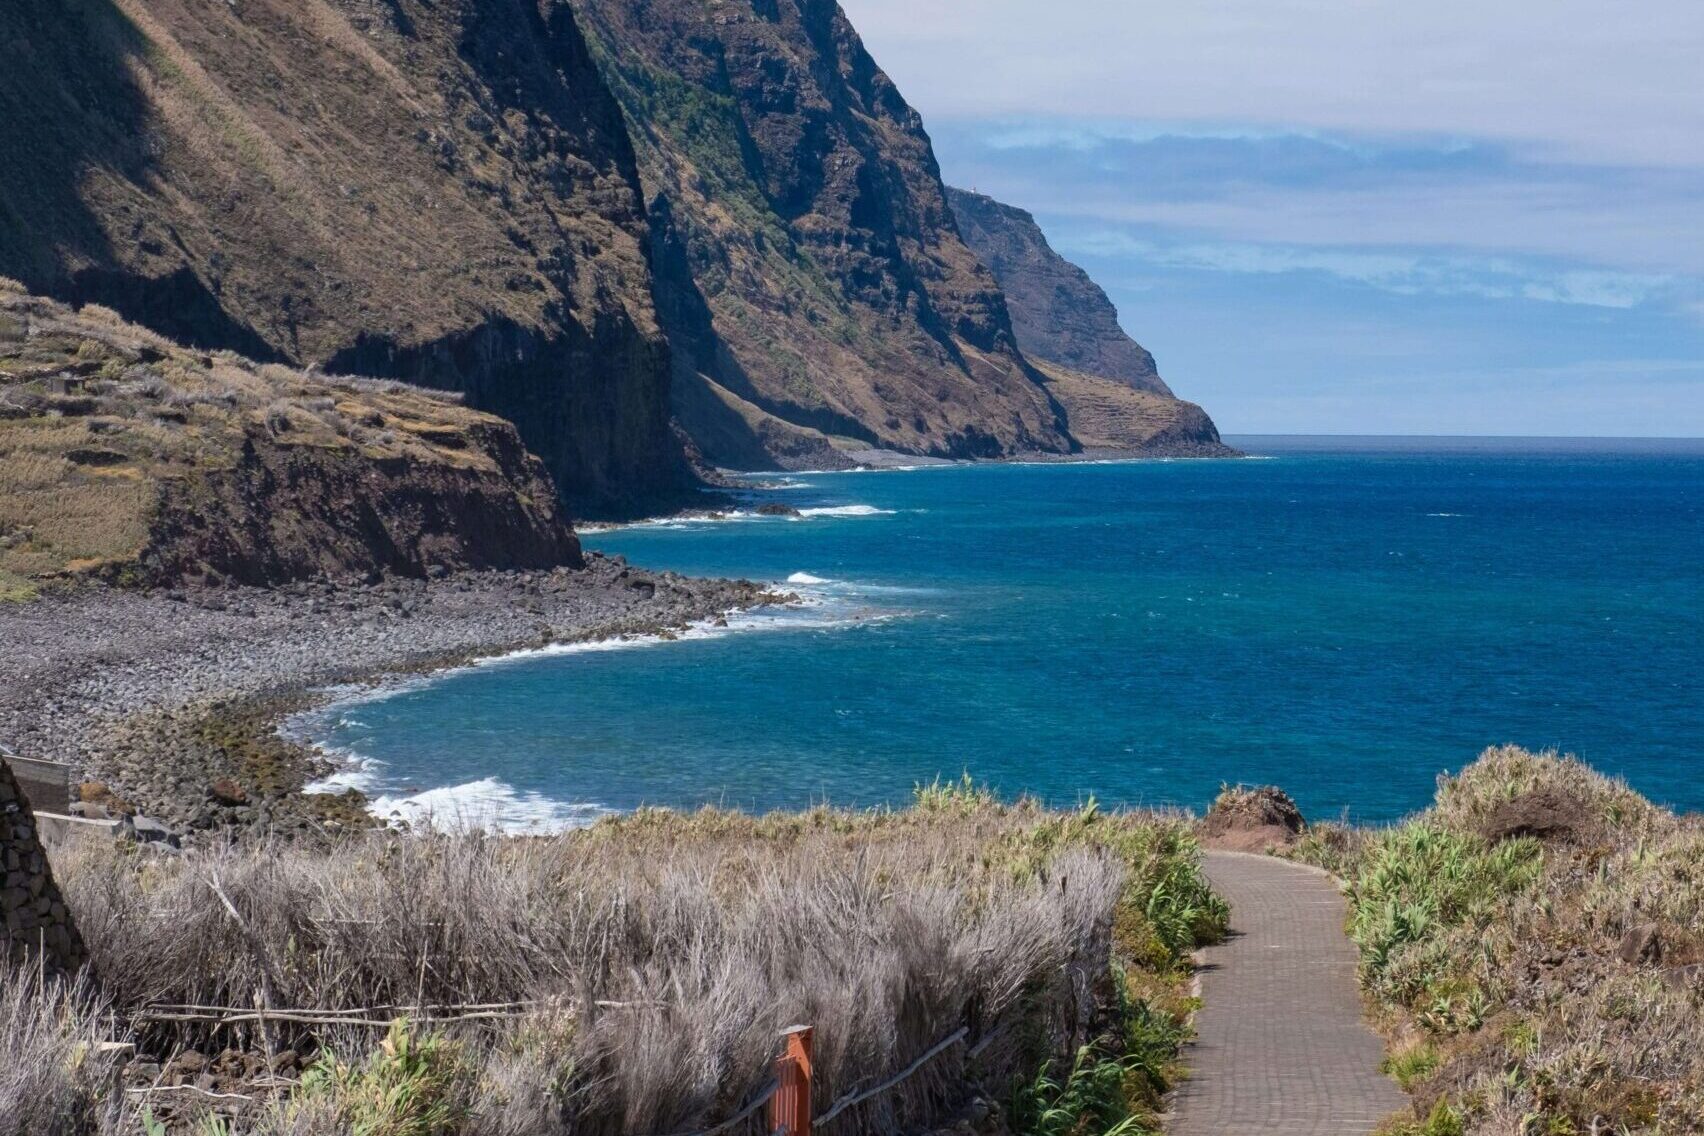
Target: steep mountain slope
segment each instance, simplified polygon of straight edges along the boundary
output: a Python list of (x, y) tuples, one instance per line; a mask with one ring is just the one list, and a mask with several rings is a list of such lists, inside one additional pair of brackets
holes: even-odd
[(948, 199), (963, 238), (992, 273), (1006, 295), (1017, 340), (1027, 355), (1079, 372), (1122, 380), (1131, 386), (1167, 397), (1172, 393), (1160, 377), (1152, 355), (1123, 331), (1112, 302), (1082, 268), (1056, 254), (1030, 213), (981, 194), (948, 187)]
[(995, 457), (1028, 450), (1066, 452), (1074, 448), (1052, 400), (1017, 348), (1003, 295), (956, 232), (929, 140), (918, 116), (874, 62), (834, 0), (573, 0), (606, 80), (623, 106), (634, 137), (652, 223), (659, 312), (674, 346), (676, 413), (711, 460), (732, 465), (844, 465), (842, 450), (871, 446), (954, 457)]
[(509, 417), (548, 465), (575, 509), (624, 510), (670, 493), (689, 478), (668, 418), (668, 352), (653, 309), (644, 210), (626, 125), (590, 61), (572, 10), (559, 0), (6, 0), (0, 20), (0, 272), (62, 300), (99, 302), (182, 342), (328, 370), (394, 377), (465, 392), (471, 404)]
[(90, 576), (156, 585), (212, 575), (255, 585), (319, 576), (424, 575), (433, 568), (536, 568), (580, 563), (580, 547), (560, 511), (551, 479), (506, 421), (459, 406), (456, 396), (380, 381), (327, 378), (222, 352), (187, 350), (93, 305), (79, 313), (0, 283), (0, 597), (27, 594), (39, 581)]
[(1007, 298), (1016, 340), (1023, 353), (1047, 376), (1050, 393), (1065, 408), (1069, 430), (1085, 447), (1210, 454), (1226, 451), (1211, 420), (1198, 406), (1177, 399), (1159, 375), (1152, 355), (1124, 332), (1108, 295), (1078, 266), (1064, 259), (1053, 249), (1030, 213), (983, 195), (949, 187), (947, 194), (963, 238), (990, 270)]

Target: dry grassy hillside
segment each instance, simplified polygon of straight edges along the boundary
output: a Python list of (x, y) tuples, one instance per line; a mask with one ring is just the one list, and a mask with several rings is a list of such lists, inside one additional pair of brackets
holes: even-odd
[(1048, 391), (1064, 409), (1072, 435), (1086, 450), (1141, 451), (1170, 455), (1200, 454), (1214, 456), (1230, 452), (1220, 443), (1217, 428), (1197, 404), (1133, 387), (1115, 379), (1073, 371), (1053, 363), (1036, 362), (1036, 368), (1044, 377)]
[(0, 281), (0, 592), (17, 599), (46, 582), (90, 576), (123, 582), (158, 583), (215, 575), (247, 583), (388, 571), (421, 576), (434, 567), (542, 567), (578, 561), (578, 544), (561, 516), (549, 478), (506, 422), (459, 406), (454, 398), (393, 383), (336, 379), (235, 356), (184, 349), (94, 306), (77, 313)]

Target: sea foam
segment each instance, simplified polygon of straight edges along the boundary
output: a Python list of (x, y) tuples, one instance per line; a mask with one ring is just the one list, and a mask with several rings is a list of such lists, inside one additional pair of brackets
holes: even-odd
[(492, 830), (513, 833), (546, 833), (584, 827), (615, 811), (595, 803), (576, 804), (559, 801), (530, 790), (524, 792), (492, 776), (476, 781), (409, 794), (376, 797), (369, 808), (380, 819), (405, 821), (443, 831)]
[(852, 505), (806, 508), (799, 510), (802, 517), (860, 517), (882, 515), (893, 515), (894, 510), (882, 509), (866, 504), (852, 504)]

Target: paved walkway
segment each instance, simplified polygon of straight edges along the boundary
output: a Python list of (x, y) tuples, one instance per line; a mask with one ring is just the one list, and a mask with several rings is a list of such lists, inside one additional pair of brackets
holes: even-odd
[(1210, 851), (1206, 857), (1206, 874), (1232, 907), (1231, 935), (1225, 943), (1206, 950), (1202, 975), (1204, 1006), (1197, 1017), (1197, 1039), (1183, 1055), (1191, 1071), (1175, 1096), (1175, 1116), (1167, 1131), (1175, 1136), (1364, 1136), (1383, 1118), (1408, 1104), (1397, 1084), (1378, 1072), (1383, 1045), (1363, 1023), (1356, 979), (1356, 953), (1343, 932), (1345, 902), (1328, 876), (1309, 868), (1268, 857)]

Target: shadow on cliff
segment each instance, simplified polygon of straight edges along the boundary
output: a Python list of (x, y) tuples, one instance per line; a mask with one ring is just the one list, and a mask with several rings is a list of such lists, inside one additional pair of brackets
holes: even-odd
[(151, 47), (144, 33), (110, 0), (9, 0), (0, 9), (0, 164), (0, 273), (16, 278), (32, 291), (75, 304), (102, 303), (177, 340), (208, 348), (229, 348), (264, 361), (278, 356), (253, 330), (229, 316), (204, 282), (187, 268), (151, 278), (125, 269), (113, 236), (84, 196), (91, 169), (108, 169), (116, 182), (146, 194), (161, 141), (150, 125), (147, 96), (134, 80), (135, 65), (147, 59)]
[(33, 286), (63, 275), (60, 249), (71, 249), (96, 262), (111, 255), (108, 235), (79, 195), (87, 168), (98, 165), (115, 166), (127, 180), (141, 181), (150, 164), (144, 97), (132, 79), (130, 61), (147, 51), (146, 37), (108, 0), (10, 0), (0, 7), (0, 154), (0, 270)]

